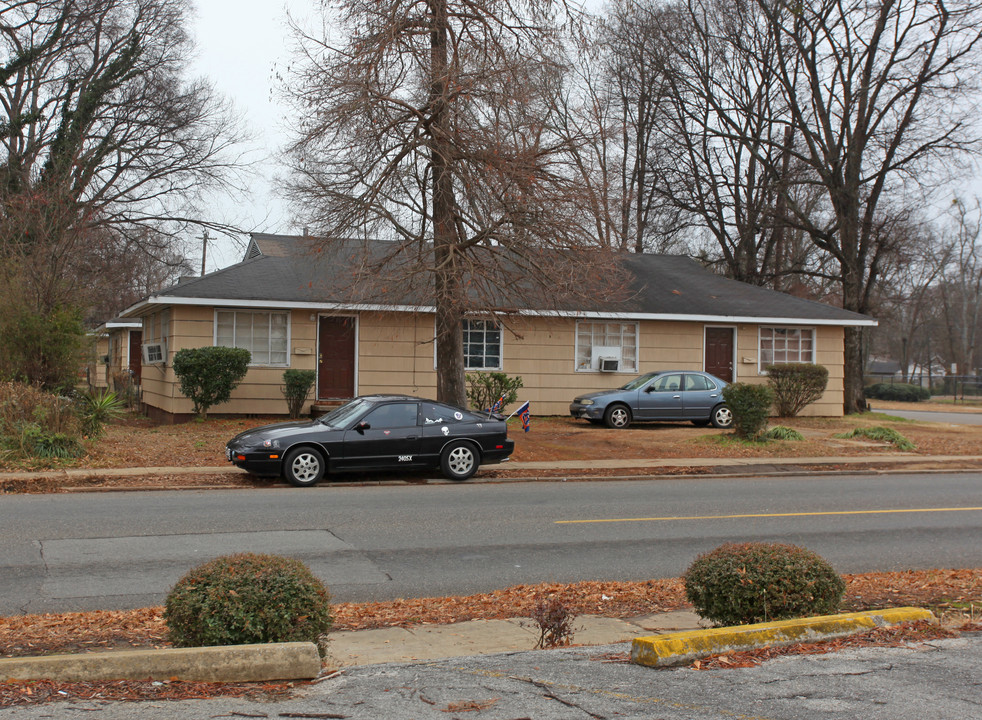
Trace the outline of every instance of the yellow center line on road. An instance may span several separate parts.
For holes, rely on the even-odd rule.
[[[933,508],[862,510],[848,511],[828,511],[780,513],[738,514],[695,516],[677,516],[634,518],[621,518],[574,520],[556,520],[553,524],[573,524],[677,521],[760,518],[796,517],[819,516],[893,514],[910,513],[959,512],[982,511],[982,507],[965,507],[963,508]]]

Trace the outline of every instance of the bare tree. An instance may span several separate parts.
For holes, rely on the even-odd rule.
[[[768,23],[773,40],[774,62],[787,110],[787,120],[796,138],[792,155],[808,168],[827,197],[827,213],[810,212],[786,198],[793,220],[807,230],[816,246],[836,260],[839,270],[843,308],[863,313],[869,311],[872,292],[893,238],[882,219],[885,197],[898,205],[904,201],[905,185],[926,178],[928,162],[972,147],[977,84],[973,80],[979,59],[982,8],[973,0],[847,0],[806,0],[792,6],[780,0],[754,0]],[[860,328],[845,328],[845,412],[853,412],[863,406],[863,348]]]
[[[608,142],[612,147],[610,163],[616,162],[620,183],[617,203],[619,210],[617,232],[622,248],[632,248],[635,252],[656,251],[661,252],[678,245],[680,234],[691,226],[691,214],[688,209],[666,201],[659,191],[660,184],[658,174],[664,164],[663,157],[673,151],[679,140],[666,134],[664,125],[670,118],[670,80],[666,65],[672,54],[671,44],[679,40],[679,12],[675,6],[632,0],[616,0],[610,5],[596,32],[596,44],[605,48],[603,63],[614,117]]]
[[[563,40],[556,21],[569,17],[561,4],[540,0],[517,3],[509,0],[347,0],[323,19],[336,35],[297,31],[302,53],[290,91],[298,119],[298,137],[290,149],[293,167],[290,191],[296,207],[323,238],[322,247],[363,238],[362,271],[351,289],[380,294],[411,285],[436,308],[437,398],[462,404],[465,400],[461,321],[465,313],[542,303],[558,308],[565,292],[591,294],[601,283],[608,294],[616,291],[616,277],[594,256],[600,244],[581,205],[584,199],[572,150],[578,139],[567,137],[556,111],[563,88]],[[385,241],[383,252],[368,250],[378,240]]]
[[[941,273],[943,261],[938,254],[940,239],[929,224],[920,222],[897,223],[893,230],[895,237],[892,251],[881,263],[880,278],[871,301],[879,325],[873,334],[871,351],[899,359],[903,382],[908,382],[911,366],[923,356],[926,345],[926,330],[937,321],[937,281]]]
[[[977,354],[977,335],[982,309],[982,224],[982,208],[977,198],[972,208],[956,198],[952,205],[953,227],[942,241],[942,264],[940,290],[947,340],[947,347],[950,361],[959,375],[973,374],[979,366]]]
[[[138,252],[167,261],[160,242],[144,243],[145,238],[179,237],[189,225],[201,222],[197,203],[206,189],[229,186],[240,160],[232,151],[238,138],[235,121],[228,108],[203,81],[187,81],[182,76],[192,47],[185,30],[186,0],[20,0],[0,7],[1,106],[7,119],[0,123],[0,239],[6,263],[34,267],[39,312],[71,298],[85,301],[77,293],[98,283],[99,278],[78,271],[90,267],[106,244],[115,244],[115,254]]]

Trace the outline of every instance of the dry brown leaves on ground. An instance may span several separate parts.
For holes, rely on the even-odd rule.
[[[344,603],[334,606],[335,631],[421,624],[445,624],[479,618],[492,619],[524,617],[539,598],[559,598],[575,613],[625,618],[687,608],[682,583],[677,578],[639,582],[589,582],[566,584],[521,585],[493,592],[461,597],[409,599],[372,603]],[[105,611],[0,617],[0,656],[10,657],[102,649],[168,646],[161,607],[125,611]],[[844,611],[903,605],[928,606],[940,612],[949,607],[961,608],[982,601],[982,569],[913,571],[848,575]],[[0,683],[0,707],[64,700],[156,700],[227,696],[274,696],[288,693],[294,685],[269,683],[227,684],[157,682],[56,683],[41,681]],[[699,668],[749,667],[781,654],[830,652],[846,647],[922,642],[944,636],[941,628],[916,625],[905,630],[884,629],[847,639],[724,655],[700,661]],[[960,629],[977,633],[982,626],[972,614]],[[606,661],[619,661],[625,659],[619,655]]]
[[[405,599],[368,603],[339,603],[332,607],[335,631],[432,624],[449,624],[474,619],[501,619],[526,617],[538,599],[559,598],[574,614],[626,618],[689,608],[680,579],[662,579],[637,582],[605,582],[597,581],[563,584],[519,585],[486,593],[455,597]],[[0,617],[0,656],[10,657],[102,649],[169,646],[160,606],[126,611],[101,611]],[[941,607],[982,601],[982,568],[844,575],[847,583],[843,611],[902,606]]]

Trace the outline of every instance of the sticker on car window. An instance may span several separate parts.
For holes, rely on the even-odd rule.
[[[462,420],[463,418],[463,414],[459,411],[454,413],[454,418],[457,420]]]

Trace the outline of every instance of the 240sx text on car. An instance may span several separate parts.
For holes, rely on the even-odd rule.
[[[438,402],[402,395],[374,395],[358,397],[313,421],[278,423],[250,429],[232,438],[226,446],[226,457],[233,464],[255,475],[283,477],[295,487],[313,486],[328,473],[339,471],[387,470],[402,468],[439,467],[447,479],[462,481],[472,476],[480,465],[505,462],[514,450],[514,441],[508,438],[505,419],[496,414],[479,413]]]

